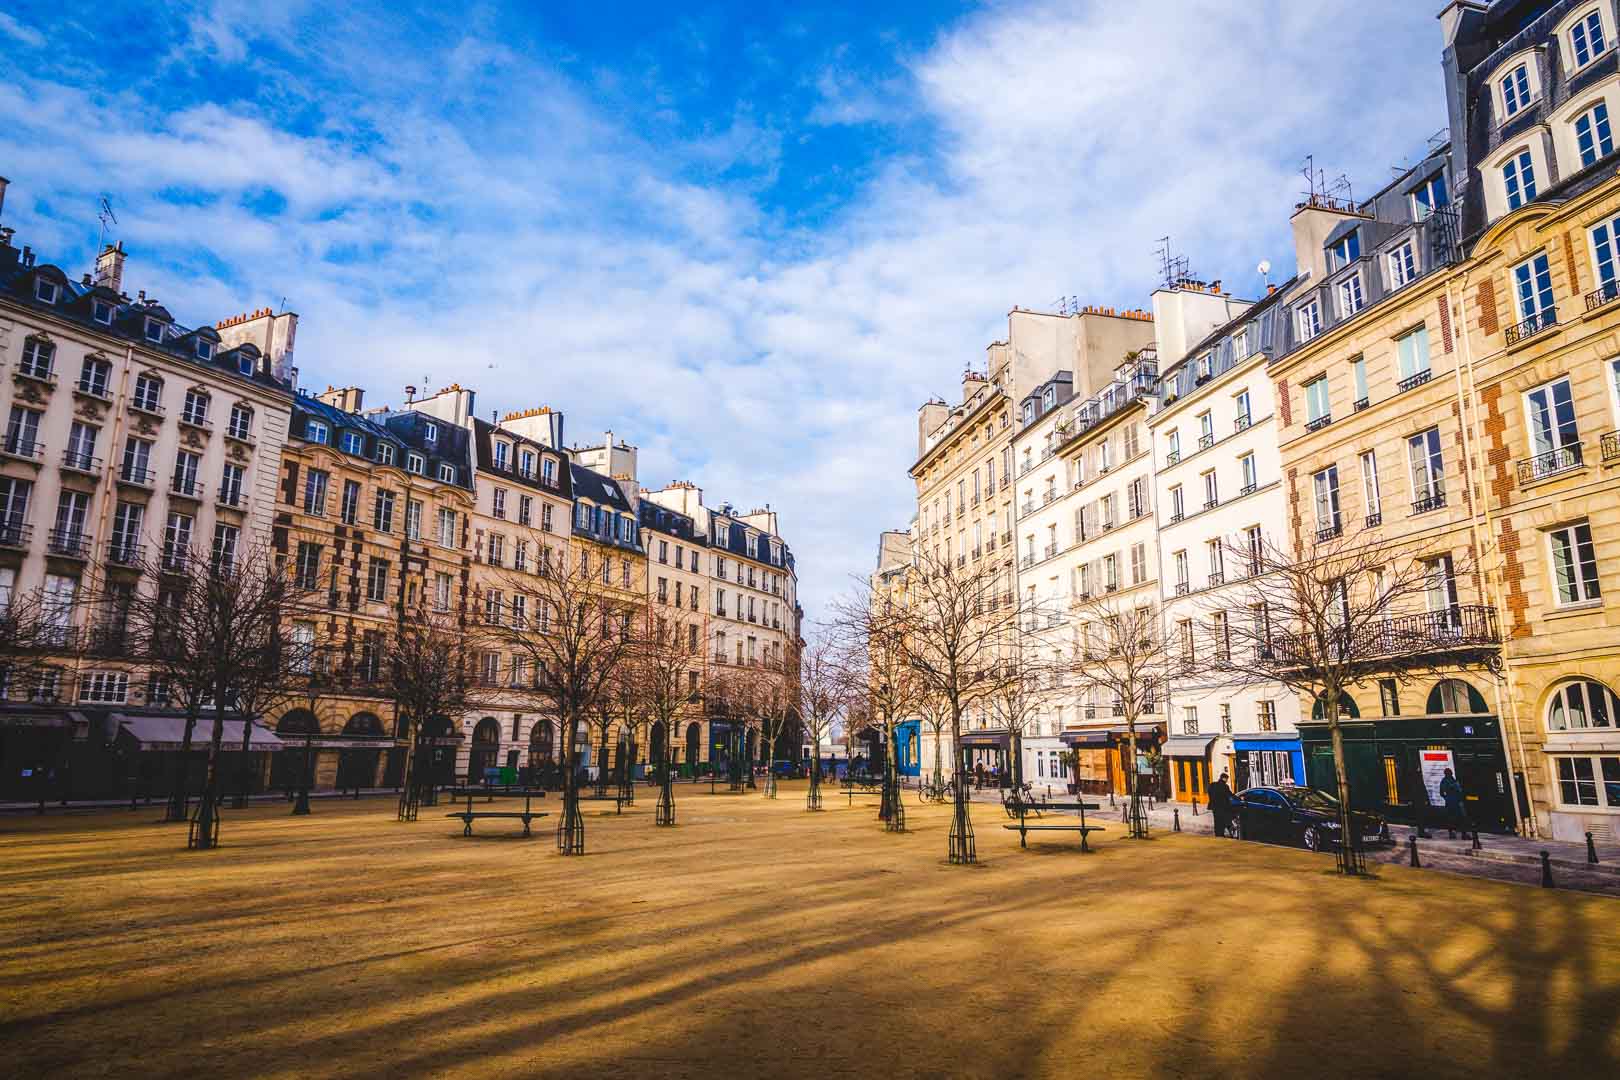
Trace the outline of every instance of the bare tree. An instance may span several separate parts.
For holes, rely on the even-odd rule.
[[[57,670],[51,660],[71,648],[72,612],[37,588],[22,592],[7,588],[0,591],[0,687],[33,687],[40,676]]]
[[[181,704],[186,719],[175,799],[183,816],[188,764],[194,728],[205,711],[212,715],[204,793],[191,824],[189,846],[206,850],[218,845],[222,780],[220,767],[227,714],[235,713],[244,725],[253,723],[252,711],[287,683],[287,654],[282,639],[291,588],[283,567],[269,548],[257,547],[245,551],[204,553],[167,548],[143,570],[160,583],[155,602],[135,603],[128,610],[128,629],[166,693]]]
[[[382,646],[383,669],[390,682],[396,709],[398,731],[406,740],[406,760],[398,810],[399,821],[416,821],[421,804],[430,802],[434,779],[425,752],[428,726],[449,731],[453,716],[478,707],[484,692],[476,676],[475,666],[482,638],[476,627],[469,627],[461,613],[418,611],[400,622]]]
[[[1073,613],[1080,627],[1079,655],[1073,669],[1073,683],[1086,700],[1104,699],[1115,715],[1124,719],[1128,736],[1128,753],[1122,750],[1121,759],[1129,803],[1127,818],[1131,838],[1147,837],[1148,829],[1138,774],[1138,724],[1163,701],[1171,668],[1171,652],[1159,625],[1159,613],[1149,604],[1136,604],[1108,594],[1076,602]]]
[[[611,705],[614,680],[623,675],[637,651],[646,617],[646,599],[611,585],[605,563],[592,559],[581,549],[582,561],[543,555],[538,575],[508,575],[506,582],[511,596],[533,597],[533,613],[504,616],[489,629],[493,636],[530,661],[534,674],[534,692],[562,723],[563,809],[557,829],[559,852],[567,856],[585,853],[584,821],[580,811],[577,770],[579,729]],[[535,534],[537,550],[548,552],[543,535]]]
[[[1376,530],[1326,530],[1310,550],[1299,555],[1265,538],[1228,543],[1228,560],[1242,568],[1246,579],[1224,593],[1221,606],[1202,610],[1199,625],[1175,627],[1182,663],[1190,670],[1210,671],[1233,683],[1268,682],[1288,687],[1312,702],[1329,728],[1339,807],[1339,866],[1345,873],[1360,873],[1365,864],[1351,814],[1351,794],[1341,722],[1346,702],[1355,689],[1386,678],[1402,683],[1458,670],[1500,670],[1500,638],[1492,606],[1460,603],[1459,586],[1474,579],[1472,555],[1443,551],[1414,553],[1411,539],[1382,537]]]
[[[654,824],[667,827],[676,824],[673,786],[675,747],[681,723],[699,707],[700,698],[696,675],[702,644],[702,625],[699,617],[678,611],[652,619],[651,632],[643,635],[625,661],[624,673],[616,683],[635,700],[637,712],[653,730],[660,732],[661,753],[654,765],[660,790]]]
[[[801,650],[799,669],[799,702],[800,718],[811,741],[813,758],[809,772],[809,788],[807,796],[807,809],[813,811],[821,810],[821,746],[829,737],[836,722],[847,713],[848,682],[838,660],[834,641],[825,634],[820,633]]]
[[[1048,648],[1025,636],[1017,636],[1011,641],[1002,658],[1003,676],[987,696],[987,715],[994,726],[1008,736],[1011,777],[1015,791],[1023,786],[1022,747],[1024,737],[1033,729],[1059,689],[1068,666],[1053,658]]]
[[[936,700],[948,717],[954,756],[953,818],[948,840],[949,860],[963,864],[976,862],[967,779],[960,749],[964,718],[970,709],[984,709],[1008,679],[1016,678],[1017,665],[1004,663],[1005,657],[1016,654],[1023,639],[1038,632],[1044,620],[1036,601],[1021,599],[1013,588],[1010,571],[985,559],[959,565],[918,550],[906,584],[906,603],[892,612],[897,622],[893,635],[925,698]]]

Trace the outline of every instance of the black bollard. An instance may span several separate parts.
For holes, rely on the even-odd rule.
[[[1121,821],[1124,822],[1128,821],[1128,816],[1129,810],[1128,806],[1121,805]]]
[[[1482,846],[1480,840],[1480,831],[1476,826],[1472,831],[1472,841],[1471,850],[1478,851],[1482,850]]]
[[[1541,886],[1544,888],[1555,888],[1549,854],[1545,849],[1540,853],[1542,868],[1542,875]]]
[[[1173,808],[1173,831],[1178,832],[1182,831],[1179,819],[1179,808]]]
[[[1414,834],[1409,834],[1408,843],[1409,848],[1410,866],[1416,868],[1421,867],[1417,843],[1417,836]]]
[[[1586,832],[1585,836],[1587,848],[1587,859],[1590,864],[1599,864],[1599,859],[1595,847],[1593,836],[1592,832]]]
[[[1198,816],[1198,801],[1196,795],[1192,798],[1192,814],[1194,817]]]

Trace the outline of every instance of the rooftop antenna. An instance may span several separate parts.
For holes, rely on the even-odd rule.
[[[113,211],[109,194],[103,193],[100,197],[98,203],[98,219],[100,223],[98,234],[97,256],[105,247],[105,237],[108,231],[109,225],[117,225],[118,221]]]
[[[1170,235],[1159,238],[1155,252],[1160,261],[1161,281],[1164,288],[1174,288],[1178,282],[1189,279],[1191,276],[1189,260],[1184,256],[1174,255]]]

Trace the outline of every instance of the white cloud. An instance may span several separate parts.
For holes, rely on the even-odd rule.
[[[26,46],[37,48],[45,46],[46,41],[45,36],[35,29],[24,24],[9,14],[0,11],[0,35],[12,38]]]
[[[557,68],[473,35],[383,66],[376,51],[401,52],[385,34],[342,35],[326,68],[264,73],[288,94],[311,94],[337,71],[357,71],[355,87],[300,99],[299,125],[263,107],[200,105],[167,114],[133,88],[108,97],[35,79],[0,86],[0,154],[15,182],[7,217],[31,243],[69,245],[67,217],[93,222],[94,195],[110,185],[118,193],[132,281],[196,322],[286,298],[303,316],[299,358],[307,383],[363,382],[376,400],[396,400],[405,383],[462,381],[480,389],[480,411],[545,403],[566,409],[571,436],[584,440],[608,427],[642,446],[643,482],[693,479],[715,500],[774,504],[798,557],[804,598],[813,613],[875,560],[877,533],[909,520],[916,406],[931,393],[950,394],[965,362],[979,362],[1012,305],[1042,306],[1061,293],[1122,307],[1146,302],[1156,238],[1169,232],[1202,272],[1232,281],[1266,255],[1284,266],[1298,159],[1313,151],[1324,166],[1374,180],[1443,121],[1433,14],[1400,0],[1353,6],[1154,0],[1133,5],[999,6],[967,17],[896,73],[826,71],[811,124],[904,123],[938,138],[885,160],[850,204],[813,232],[787,227],[757,197],[779,168],[782,133],[741,102],[723,126],[686,141],[646,143]],[[297,19],[207,7],[190,19],[193,52],[251,62],[254,34],[299,43]]]

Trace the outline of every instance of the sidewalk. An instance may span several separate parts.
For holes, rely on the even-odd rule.
[[[70,800],[65,803],[50,798],[45,802],[43,812],[48,814],[100,810],[130,810],[153,809],[162,811],[167,801],[166,797],[154,797],[149,800],[143,796],[132,807],[130,799]],[[35,800],[0,802],[0,813],[40,813],[40,802]],[[281,792],[258,793],[249,797],[249,802],[254,805],[282,802],[290,805],[292,801]],[[354,800],[354,788],[340,791],[332,790],[310,791],[310,799],[317,800],[338,798]],[[359,789],[361,798],[383,795],[398,798],[398,788]],[[234,799],[234,795],[227,793],[224,798],[228,807]],[[195,793],[192,797],[193,804],[197,798]]]

